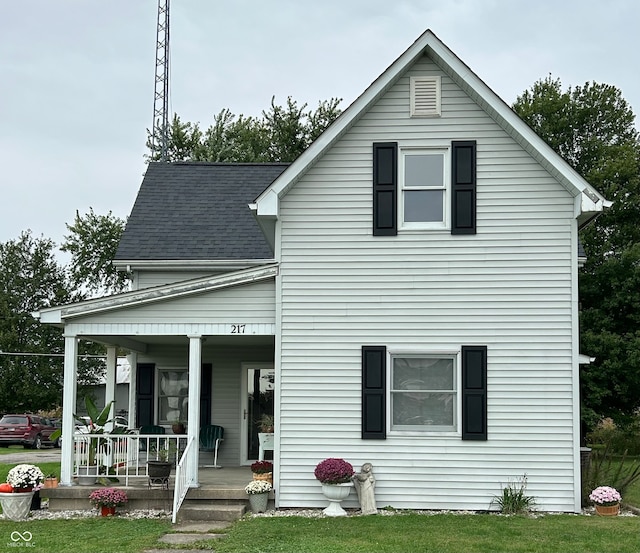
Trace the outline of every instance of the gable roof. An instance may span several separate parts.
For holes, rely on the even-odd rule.
[[[287,168],[287,164],[171,163],[153,163],[149,164],[115,256],[115,263],[120,266],[141,261],[188,261],[201,260],[212,261],[269,260],[273,259],[273,253],[247,205]]]
[[[575,197],[579,198],[576,204],[576,215],[580,225],[585,224],[595,215],[611,204],[591,186],[551,148],[537,134],[431,31],[427,30],[369,86],[313,144],[302,154],[264,191],[260,194],[251,206],[269,240],[273,241],[274,222],[279,212],[279,201],[287,192],[332,145],[343,136],[362,115],[397,82],[400,77],[423,55],[427,55],[515,140]]]

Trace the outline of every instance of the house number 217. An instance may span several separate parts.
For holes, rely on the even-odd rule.
[[[231,327],[231,334],[244,334],[245,332],[246,324],[232,324]]]

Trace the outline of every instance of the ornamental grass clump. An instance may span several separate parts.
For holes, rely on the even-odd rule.
[[[316,478],[323,484],[338,484],[351,482],[355,473],[352,465],[343,459],[339,458],[329,458],[320,462],[316,467],[314,473]]]
[[[272,485],[268,481],[262,480],[254,480],[249,483],[245,488],[245,492],[249,495],[254,495],[258,494],[267,493],[272,490]]]
[[[526,495],[527,478],[526,473],[524,476],[513,481],[503,487],[501,496],[494,496],[491,504],[496,504],[500,507],[500,511],[504,514],[523,514],[533,509],[536,503],[534,497]]]
[[[36,491],[41,489],[44,484],[45,476],[39,467],[29,464],[19,464],[9,470],[7,477],[7,483],[10,484],[14,491],[17,490],[29,490]]]
[[[606,506],[613,506],[618,504],[621,500],[621,495],[616,489],[608,486],[599,486],[593,490],[589,496],[590,501],[597,505]]]
[[[92,505],[96,507],[116,507],[121,506],[128,502],[128,498],[125,492],[117,488],[108,487],[106,488],[101,488],[94,491],[90,494],[89,499]]]
[[[257,474],[265,474],[269,473],[273,471],[273,463],[269,461],[256,461],[251,465],[251,469],[252,473]]]

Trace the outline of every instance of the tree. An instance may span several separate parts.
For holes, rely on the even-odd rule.
[[[74,223],[65,225],[70,233],[64,237],[65,241],[59,249],[72,255],[69,266],[71,285],[90,293],[103,295],[121,292],[127,289],[130,281],[130,273],[116,270],[113,262],[121,236],[125,227],[125,221],[115,216],[110,212],[106,215],[97,215],[91,207],[89,212],[81,216],[77,210]]]
[[[611,85],[590,83],[563,91],[560,80],[549,76],[519,96],[513,108],[541,137],[606,198],[613,201],[613,205],[579,233],[587,255],[587,261],[580,274],[581,330],[581,351],[596,358],[595,362],[582,369],[583,421],[589,429],[602,417],[608,416],[622,420],[640,406],[640,332],[640,135],[634,125],[635,116],[619,90]]]
[[[203,133],[198,123],[184,122],[175,113],[169,129],[168,161],[247,162],[292,162],[342,113],[338,107],[341,100],[336,98],[320,102],[315,111],[306,111],[307,103],[300,106],[289,96],[285,106],[277,105],[273,96],[269,111],[262,111],[262,118],[236,116],[227,109],[221,110],[214,118],[213,124]],[[158,146],[154,147],[151,140],[152,134],[148,131],[147,146],[151,153],[145,157],[151,161],[157,161],[160,157],[160,150]]]
[[[68,303],[80,299],[79,295],[71,292],[65,270],[57,262],[54,255],[55,244],[49,239],[33,237],[30,232],[23,232],[18,239],[0,244],[0,349],[3,353],[0,357],[0,404],[4,412],[31,412],[42,409],[50,409],[60,406],[62,398],[62,357],[54,355],[64,353],[64,342],[60,329],[41,323],[32,316],[33,312],[46,307]],[[96,364],[94,360],[81,366],[81,382],[93,382]]]

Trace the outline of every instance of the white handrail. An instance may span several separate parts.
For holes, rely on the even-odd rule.
[[[182,455],[176,467],[176,471],[174,493],[172,519],[172,523],[176,523],[178,512],[187,494],[188,490],[193,482],[193,476],[189,477],[188,464],[189,454],[194,442],[192,437],[188,442]]]
[[[170,455],[168,460],[177,464],[181,457],[182,448],[187,442],[186,436],[180,435],[134,434],[87,434],[76,432],[74,436],[74,465],[73,476],[80,476],[80,472],[94,476],[112,476],[124,479],[127,487],[131,478],[148,478],[147,460],[159,460],[161,450],[167,450]],[[89,452],[92,444],[97,445],[95,458],[96,466],[90,466],[89,461]]]

